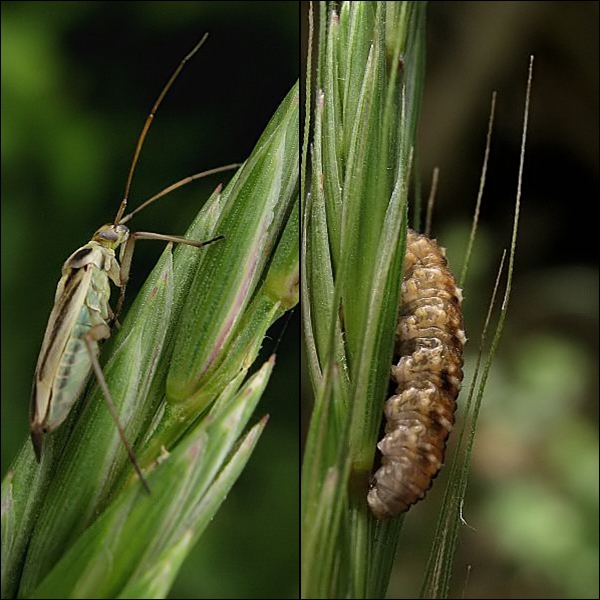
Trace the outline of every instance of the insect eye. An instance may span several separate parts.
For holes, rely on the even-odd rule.
[[[112,241],[117,241],[119,237],[119,233],[117,232],[115,228],[111,227],[99,232],[98,237],[99,237],[104,240],[114,242]]]

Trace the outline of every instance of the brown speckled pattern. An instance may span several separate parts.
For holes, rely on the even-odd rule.
[[[375,516],[381,519],[399,515],[423,497],[443,464],[446,441],[453,426],[456,402],[463,376],[463,346],[466,341],[461,310],[462,295],[448,266],[444,251],[436,242],[421,234],[408,229],[402,291],[402,301],[396,333],[396,351],[399,361],[392,369],[392,379],[397,386],[396,393],[387,400],[384,409],[386,420],[385,435],[378,445],[382,455],[381,466],[374,474],[367,502]]]

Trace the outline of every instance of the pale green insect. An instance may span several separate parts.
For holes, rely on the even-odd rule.
[[[142,129],[128,176],[124,197],[113,223],[106,224],[95,232],[91,241],[77,250],[67,259],[62,268],[62,276],[57,287],[54,305],[48,322],[35,372],[30,409],[30,433],[37,460],[41,460],[43,435],[56,430],[65,420],[86,384],[90,371],[94,370],[108,407],[130,459],[144,486],[148,489],[132,448],[119,421],[118,414],[98,360],[100,341],[110,337],[111,326],[122,307],[135,241],[139,239],[153,239],[186,244],[199,248],[223,238],[223,235],[207,241],[190,240],[180,237],[147,232],[131,233],[125,224],[133,215],[169,192],[193,180],[238,166],[230,165],[193,175],[170,186],[145,202],[129,214],[124,215],[133,176],[141,148],[157,109],[172,84],[186,63],[206,40],[206,34],[192,51],[184,58],[167,83],[154,105]],[[114,313],[109,306],[110,281],[122,291]],[[119,260],[115,252],[120,247]]]

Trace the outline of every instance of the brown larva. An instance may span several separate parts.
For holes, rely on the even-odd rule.
[[[385,435],[378,445],[382,455],[381,467],[374,474],[367,501],[375,516],[380,519],[399,515],[424,496],[442,466],[447,438],[453,426],[456,401],[463,376],[462,345],[466,342],[461,309],[462,295],[448,266],[444,251],[436,242],[421,234],[408,229],[403,278],[401,288],[402,297],[396,334],[396,354],[400,357],[397,365],[392,367],[392,379],[397,386],[396,393],[387,400],[384,409],[386,420]]]

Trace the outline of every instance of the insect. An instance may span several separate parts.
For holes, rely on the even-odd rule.
[[[374,515],[380,519],[399,515],[424,496],[442,466],[447,438],[453,426],[456,402],[463,376],[462,350],[466,340],[461,309],[462,294],[448,266],[444,251],[436,242],[421,234],[408,229],[403,279],[401,286],[402,299],[396,333],[396,354],[400,357],[398,363],[392,367],[391,375],[397,390],[386,402],[384,411],[386,419],[385,437],[377,444],[382,456],[381,466],[375,473],[366,499]]]
[[[239,165],[229,165],[193,175],[173,184],[143,203],[130,213],[125,214],[133,176],[143,144],[155,114],[167,92],[185,65],[206,40],[206,34],[195,47],[186,55],[170,78],[152,107],[139,136],[127,179],[123,198],[113,222],[99,228],[88,243],[71,254],[62,267],[62,276],[57,287],[54,305],[47,324],[35,372],[30,408],[30,434],[37,461],[41,461],[43,435],[56,430],[64,421],[80,395],[93,369],[130,460],[145,488],[149,489],[120,422],[116,408],[98,360],[100,342],[110,337],[111,328],[122,308],[135,242],[141,239],[152,239],[185,244],[199,248],[224,238],[219,236],[207,241],[190,240],[182,237],[148,232],[130,232],[125,224],[138,212],[176,188],[201,177],[233,168]],[[109,306],[111,282],[121,290],[115,312]],[[120,249],[119,260],[115,254]]]

